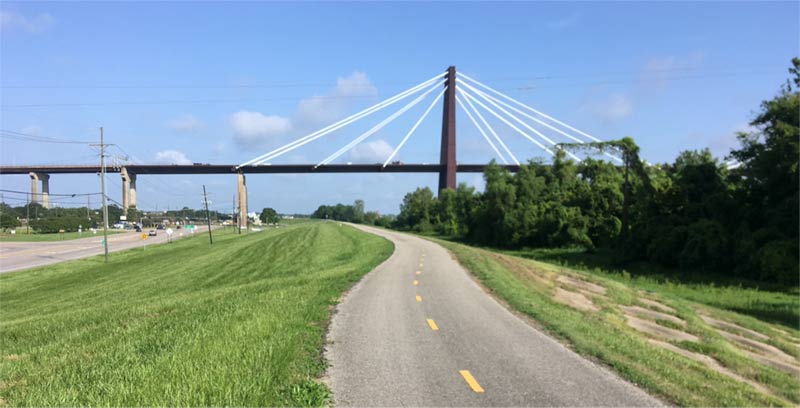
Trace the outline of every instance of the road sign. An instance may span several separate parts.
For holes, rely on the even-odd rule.
[[[197,228],[196,227],[194,224],[189,224],[185,226],[185,229],[189,230],[193,230]]]
[[[171,228],[169,228],[165,230],[166,234],[171,236],[174,232]]]
[[[142,233],[141,235],[141,239],[144,240],[146,240],[148,236],[146,233]]]

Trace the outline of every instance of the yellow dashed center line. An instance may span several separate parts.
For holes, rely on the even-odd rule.
[[[420,283],[419,282],[418,280],[414,280],[413,283],[414,286],[416,286]]]
[[[468,370],[460,370],[459,372],[470,387],[474,392],[479,393],[484,393],[484,390],[471,374]]]
[[[433,319],[427,319],[427,322],[431,329],[435,331],[438,331],[439,329],[437,325],[436,324]]]
[[[418,302],[422,302],[422,297],[418,295],[416,297],[416,301]]]

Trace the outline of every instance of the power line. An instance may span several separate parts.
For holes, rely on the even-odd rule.
[[[18,140],[38,142],[51,143],[74,144],[86,144],[90,143],[89,141],[69,140],[62,139],[45,136],[31,134],[13,131],[5,129],[0,129],[0,137]]]
[[[61,196],[65,197],[88,196],[95,195],[99,195],[102,193],[75,193],[71,194],[67,193],[58,194],[50,193],[36,193],[20,191],[14,190],[0,189],[1,192],[10,193],[22,194],[29,195],[47,195],[51,197]]]

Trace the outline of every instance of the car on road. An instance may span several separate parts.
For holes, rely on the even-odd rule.
[[[157,231],[155,230],[150,230],[148,233],[149,236],[157,236]]]
[[[164,225],[162,224],[158,224],[160,225],[157,225],[156,229],[158,230],[162,230],[164,229]]]
[[[142,232],[142,228],[140,226],[136,225],[134,229],[135,229],[136,232]]]

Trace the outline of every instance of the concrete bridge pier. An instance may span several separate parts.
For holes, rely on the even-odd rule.
[[[29,175],[31,178],[31,203],[41,203],[44,208],[49,208],[49,181],[50,175],[46,173],[30,172]],[[42,192],[40,195],[38,192],[38,187],[39,181],[41,181],[42,188]],[[41,196],[41,200],[39,199]]]
[[[248,226],[247,193],[246,183],[246,179],[244,174],[240,172],[237,177],[238,177],[238,200],[239,204],[238,213],[238,224],[239,228],[247,231]]]
[[[120,173],[122,180],[122,193],[123,215],[127,215],[128,209],[131,207],[136,207],[136,180],[137,176],[135,173],[129,172],[126,167],[121,167]]]

